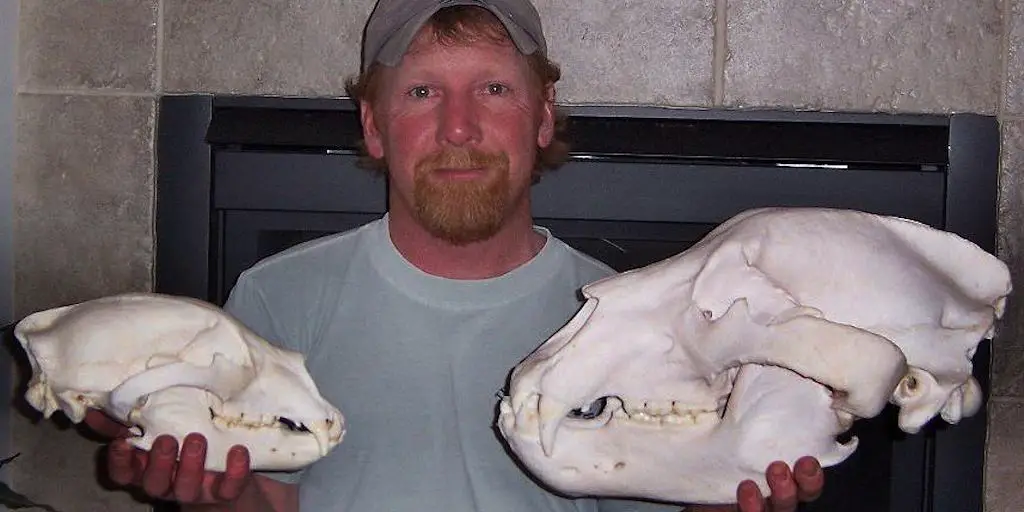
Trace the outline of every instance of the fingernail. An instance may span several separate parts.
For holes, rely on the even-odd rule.
[[[817,476],[821,472],[821,468],[814,466],[810,466],[802,468],[802,474],[806,476],[811,477]]]
[[[229,449],[228,458],[233,469],[238,469],[243,470],[248,468],[249,463],[246,448],[239,446],[234,446]]]
[[[202,448],[201,443],[190,441],[186,442],[184,451],[186,455],[193,456],[201,455]]]

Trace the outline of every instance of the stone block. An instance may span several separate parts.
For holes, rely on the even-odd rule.
[[[156,85],[155,80],[158,0],[115,0],[93,1],[21,1],[19,16],[19,85],[25,89],[105,89],[136,92],[153,92]]]
[[[110,97],[19,94],[16,100],[16,165],[14,173],[14,217],[15,315],[19,318],[33,311],[125,291],[150,289],[152,283],[154,179],[153,143],[154,99],[130,96]]]
[[[214,2],[203,0],[164,0],[164,52],[163,85],[166,92],[209,92],[247,94],[318,96],[344,96],[344,80],[358,73],[363,25],[373,5],[373,0],[341,2],[333,0],[286,0],[270,2],[254,2],[247,0],[226,0]]]
[[[544,22],[549,45],[549,55],[562,66],[563,78],[559,88],[559,101],[568,103],[637,104],[711,107],[713,94],[714,1],[681,2],[668,0],[650,0],[642,2],[600,2],[592,0],[538,0],[536,4]]]
[[[996,113],[1002,78],[1002,22],[1001,2],[963,2],[932,0],[894,3],[888,0],[793,2],[782,0],[730,0],[728,4],[728,39],[729,55],[725,75],[725,96],[727,107],[791,107],[810,110],[930,112],[962,111]]]

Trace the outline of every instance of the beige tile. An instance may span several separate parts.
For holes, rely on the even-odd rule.
[[[634,103],[668,105],[710,106],[712,101],[713,26],[714,2],[710,0],[683,2],[668,0],[650,0],[643,2],[602,2],[594,0],[538,0],[536,4],[544,22],[549,45],[549,55],[562,66],[563,80],[559,89],[559,100],[569,103]]]
[[[988,415],[987,468],[996,470],[1019,469],[1024,470],[1024,460],[1021,456],[1024,452],[1024,401],[1017,399],[992,398],[988,403]]]
[[[1024,460],[1021,456],[1024,452],[1024,401],[1017,399],[997,399],[989,402],[988,408],[989,420],[989,436],[987,450],[985,488],[986,512],[1018,512],[1024,502]]]
[[[68,96],[19,94],[16,100],[17,129],[14,185],[15,308],[17,317],[36,310],[122,291],[150,288],[153,251],[153,139],[154,99],[138,97]]]
[[[19,22],[19,85],[28,88],[71,88],[110,89],[140,92],[154,91],[155,84],[157,0],[114,0],[92,1],[56,0],[24,0],[20,3]]]
[[[992,395],[997,396],[1011,396],[1024,398],[1024,300],[1019,290],[1024,290],[1024,121],[1004,121],[1001,125],[1003,146],[998,215],[999,221],[999,233],[997,253],[1009,266],[1016,291],[1009,299],[1006,315],[1000,324],[996,339],[993,344],[993,372]]]
[[[1005,113],[1018,114],[1024,114],[1024,3],[1019,0],[1011,0],[1006,3],[1010,7],[1007,16],[1008,47],[1009,51],[1006,54],[1007,80],[1004,93],[1005,101]]]
[[[992,373],[991,396],[1024,398],[1024,346],[1016,339],[1010,339],[1008,335],[1001,334],[997,337],[992,350]],[[1014,328],[1012,332],[1020,332],[1021,315],[1017,311],[1009,320]]]
[[[344,2],[333,0],[287,0],[277,1],[223,0],[212,2],[205,0],[164,0],[164,89],[170,92],[191,91],[286,95],[344,95],[344,80],[358,71],[363,24],[373,5],[373,0],[356,0]]]
[[[869,110],[917,112],[971,111],[993,113],[999,102],[1002,36],[1001,1],[963,2],[932,0],[893,3],[889,0],[793,2],[782,0],[729,0],[728,5],[728,40],[730,56],[726,69],[726,102],[731,106],[788,107],[831,110]]]
[[[985,502],[985,512],[1020,512],[1024,503],[1024,466],[1014,469],[988,470],[986,477]]]

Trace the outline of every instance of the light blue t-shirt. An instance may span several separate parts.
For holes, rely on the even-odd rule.
[[[568,500],[548,492],[532,481],[507,452],[494,427],[498,397],[512,368],[578,311],[580,286],[613,273],[607,266],[567,246],[542,228],[535,228],[548,239],[540,253],[529,262],[500,277],[481,280],[449,280],[427,274],[408,263],[391,243],[386,216],[357,229],[308,242],[263,260],[243,273],[224,308],[263,337],[306,355],[306,365],[324,397],[341,409],[348,427],[344,441],[327,456],[301,472],[271,476],[299,484],[302,511],[390,512],[438,510],[449,512],[589,512],[597,510],[655,510],[649,504],[586,500]]]

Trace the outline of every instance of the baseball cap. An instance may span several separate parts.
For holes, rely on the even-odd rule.
[[[519,51],[528,55],[538,50],[546,54],[546,44],[539,15],[530,0],[379,0],[369,18],[365,29],[362,68],[364,72],[374,61],[390,66],[397,65],[420,28],[438,11],[444,8],[456,6],[475,6],[487,9],[502,23]]]

